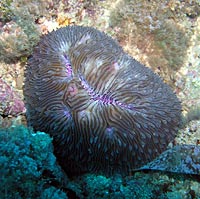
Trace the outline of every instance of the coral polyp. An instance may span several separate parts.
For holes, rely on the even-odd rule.
[[[25,74],[25,81],[24,92],[26,104],[28,125],[33,127],[37,131],[44,131],[52,136],[55,149],[55,154],[63,169],[69,174],[75,175],[86,172],[95,172],[109,174],[118,173],[127,174],[132,170],[141,166],[152,160],[165,150],[169,142],[173,140],[175,136],[180,123],[181,107],[180,102],[169,86],[164,83],[160,78],[149,69],[135,60],[124,52],[122,48],[110,37],[103,33],[91,27],[69,26],[50,33],[42,38],[29,59]]]

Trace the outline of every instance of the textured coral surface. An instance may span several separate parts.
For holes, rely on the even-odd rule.
[[[165,150],[169,142],[173,140],[177,132],[180,121],[181,106],[177,98],[168,85],[164,84],[159,77],[150,70],[123,52],[116,42],[106,35],[92,28],[77,26],[62,28],[42,38],[28,62],[25,74],[25,79],[24,92],[27,111],[28,124],[36,130],[46,132],[53,136],[56,154],[67,173],[78,173],[92,171],[96,171],[111,174],[117,172],[124,173],[128,173],[135,168],[137,168],[152,160]]]
[[[28,56],[32,53],[32,49],[39,39],[41,34],[46,34],[60,27],[71,24],[82,25],[94,27],[111,35],[118,40],[125,50],[142,63],[150,67],[172,86],[182,103],[184,116],[191,110],[196,113],[195,107],[200,104],[200,82],[199,78],[200,52],[200,40],[199,36],[200,20],[199,14],[200,6],[200,0],[185,0],[181,1],[175,0],[148,1],[142,0],[133,1],[125,0],[110,0],[106,1],[86,0],[47,0],[41,0],[37,1],[29,0],[0,0],[0,78],[6,83],[2,83],[10,88],[23,100],[22,86],[24,65]],[[200,188],[198,179],[194,176],[164,173],[159,172],[147,173],[138,172],[131,179],[108,179],[103,176],[87,176],[82,179],[77,179],[76,182],[71,184],[71,188],[79,198],[134,198],[132,194],[133,192],[137,198],[178,198],[182,199],[195,198],[200,198]],[[185,128],[180,130],[173,144],[188,144],[199,145],[200,135],[200,122],[191,117],[192,121]],[[18,115],[16,118],[12,115],[2,115],[13,102],[12,97],[10,101],[1,105],[0,126],[4,127],[22,123],[26,124],[24,113]],[[44,197],[50,198],[57,195],[51,195],[53,190],[45,190]],[[69,198],[75,198],[75,194],[70,194]]]
[[[50,183],[55,180],[58,184],[62,179],[63,181],[63,176],[60,167],[56,164],[56,159],[53,153],[53,148],[52,144],[51,139],[48,135],[42,132],[38,132],[36,135],[33,131],[22,126],[15,127],[13,126],[8,129],[4,129],[0,128],[0,174],[1,172],[0,181],[0,199],[16,198],[20,199],[25,198],[67,198],[66,194]]]

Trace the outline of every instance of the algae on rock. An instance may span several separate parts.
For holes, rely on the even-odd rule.
[[[0,32],[0,59],[8,63],[17,61],[22,57],[29,56],[33,48],[39,40],[40,36],[40,32],[35,24],[35,20],[39,17],[44,15],[47,11],[48,4],[45,0],[40,0],[36,2],[32,0],[4,0],[1,2],[1,6],[0,11],[3,13],[0,15],[3,25],[2,29]]]
[[[193,22],[200,13],[200,3],[196,0],[188,2],[156,0],[157,1],[150,1],[138,0],[134,1],[126,0],[119,0],[111,12],[110,22],[113,27],[118,26],[120,30],[117,36],[120,41],[124,42],[122,44],[128,52],[144,64],[150,66],[153,70],[161,75],[168,83],[172,83],[174,81],[173,72],[179,69],[184,64],[188,48],[190,44],[190,38],[193,33],[193,23],[191,19],[193,16]],[[133,49],[140,49],[136,50]]]

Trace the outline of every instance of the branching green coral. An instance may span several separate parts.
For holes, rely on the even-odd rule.
[[[46,134],[41,132],[37,132],[36,134],[22,126],[19,127],[7,129],[1,129],[0,132],[0,173],[1,171],[0,180],[0,198],[4,199],[11,198],[52,198],[46,196],[54,195],[53,199],[54,198],[67,198],[66,194],[62,192],[60,189],[49,184],[53,181],[61,182],[63,175],[60,168],[56,163],[56,159],[53,153],[53,147],[51,142],[51,138]],[[45,173],[49,173],[48,175]]]
[[[81,180],[74,181],[69,184],[69,188],[75,192],[76,192],[78,197],[81,198],[94,199],[92,198],[99,199],[106,199],[108,198],[113,199],[117,198],[118,199],[135,199],[142,198],[149,199],[154,198],[152,190],[152,187],[146,183],[132,179],[127,180],[118,175],[108,178],[104,176],[98,175],[89,174],[81,177]]]

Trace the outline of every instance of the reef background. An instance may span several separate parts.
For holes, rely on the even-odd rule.
[[[25,111],[22,88],[24,68],[28,57],[39,40],[41,36],[51,31],[67,25],[76,25],[91,26],[105,32],[115,38],[126,51],[136,59],[151,69],[162,77],[164,81],[170,85],[181,101],[183,106],[183,114],[186,115],[191,109],[194,110],[194,114],[200,114],[196,108],[200,105],[200,0],[187,0],[181,1],[171,0],[153,1],[137,0],[133,1],[129,0],[105,0],[100,1],[94,0],[46,0],[39,0],[36,2],[32,0],[2,0],[0,3],[0,121],[1,133],[8,127],[12,127],[13,135],[19,137],[19,141],[22,132],[27,131],[15,129],[15,127],[22,124],[26,126]],[[79,199],[87,195],[87,198],[107,198],[108,196],[118,198],[131,198],[131,193],[135,193],[136,198],[153,198],[156,194],[161,198],[200,198],[200,182],[195,178],[187,176],[181,175],[151,172],[147,173],[137,172],[129,180],[125,180],[118,177],[108,178],[102,176],[88,175],[81,178],[69,181],[68,186],[68,198],[70,189]],[[192,120],[185,128],[180,130],[175,141],[178,144],[200,144],[200,120]],[[138,193],[130,188],[133,184],[140,190]],[[2,140],[1,147],[5,145]],[[85,184],[88,186],[83,190]],[[67,198],[64,193],[63,198]],[[115,193],[119,195],[111,195]]]

